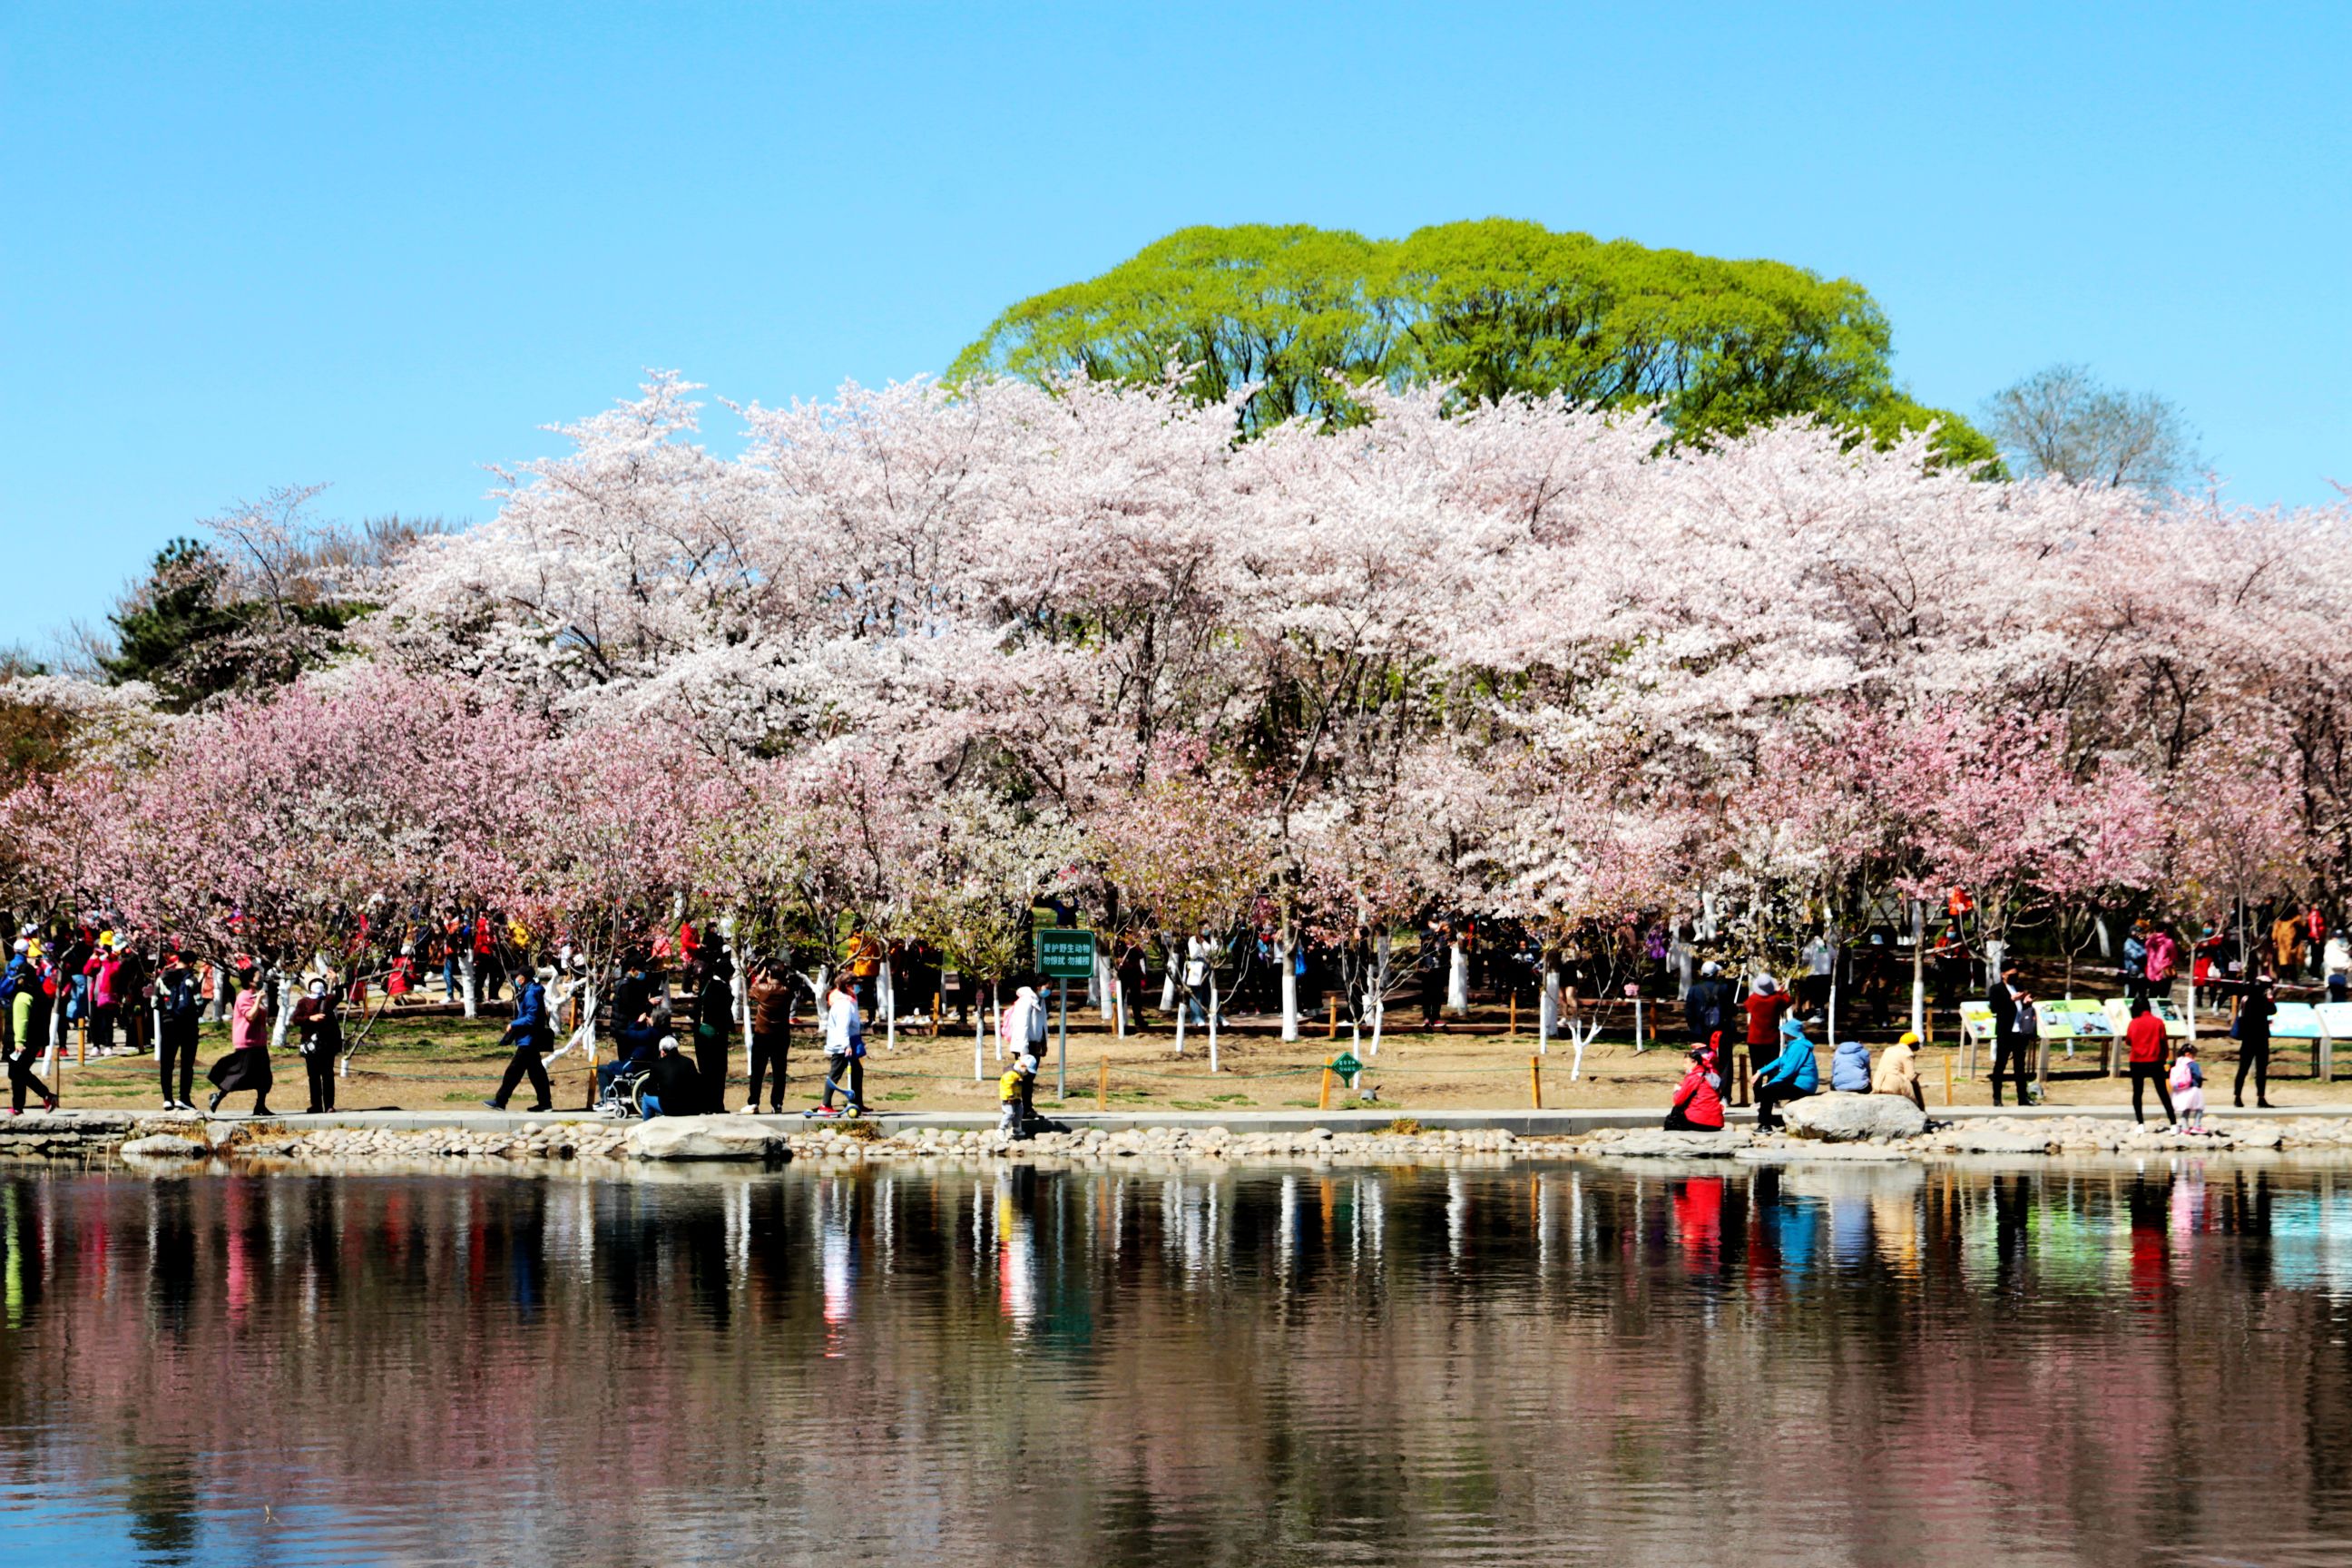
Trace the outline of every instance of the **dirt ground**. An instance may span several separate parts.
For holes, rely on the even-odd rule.
[[[1674,1034],[1638,1052],[1628,1034],[1605,1037],[1586,1049],[1579,1074],[1572,1047],[1558,1040],[1538,1058],[1531,1016],[1522,1011],[1516,1035],[1504,1009],[1484,1007],[1436,1032],[1390,1031],[1358,1081],[1372,1099],[1361,1100],[1335,1082],[1331,1109],[1517,1110],[1532,1102],[1531,1059],[1538,1062],[1545,1109],[1655,1107],[1663,1113],[1684,1063]],[[1101,1101],[1113,1109],[1209,1111],[1311,1108],[1319,1104],[1323,1064],[1349,1044],[1348,1031],[1318,1019],[1301,1040],[1285,1046],[1272,1020],[1243,1017],[1220,1034],[1219,1073],[1209,1073],[1205,1035],[1188,1029],[1183,1055],[1175,1056],[1173,1029],[1155,1017],[1147,1033],[1117,1039],[1094,1015],[1070,1017],[1067,1100],[1056,1095],[1057,1055],[1050,1040],[1036,1097],[1044,1109],[1093,1110]],[[508,1056],[498,1045],[501,1020],[394,1015],[378,1020],[353,1057],[337,1091],[339,1110],[465,1110],[494,1092]],[[992,1111],[999,1065],[991,1041],[975,1082],[972,1035],[950,1029],[936,1039],[926,1027],[901,1028],[894,1049],[878,1028],[868,1036],[867,1097],[875,1110]],[[67,1106],[132,1109],[160,1103],[154,1061],[147,1055],[89,1060],[58,1075]],[[2095,1052],[2086,1047],[2072,1059],[2053,1047],[2050,1102],[2084,1106],[2128,1102],[2128,1082],[2099,1075]],[[2352,1075],[2323,1086],[2312,1077],[2308,1045],[2276,1046],[2272,1101],[2285,1106],[2352,1103]],[[1991,1098],[1985,1079],[1965,1078],[1960,1052],[1938,1044],[1923,1063],[1931,1112],[1943,1100],[1947,1062],[1950,1065],[1953,1104],[1985,1104]],[[813,1034],[795,1032],[786,1106],[806,1107],[821,1089],[822,1058]],[[2215,1019],[2206,1047],[2210,1102],[2227,1106],[2236,1048]],[[584,1107],[593,1080],[576,1052],[551,1064],[558,1105]],[[273,1109],[300,1111],[305,1093],[300,1059],[289,1049],[277,1058]],[[201,1071],[227,1049],[225,1025],[204,1030],[197,1083],[199,1105],[209,1092]],[[729,1105],[743,1104],[748,1064],[741,1037],[733,1039]]]

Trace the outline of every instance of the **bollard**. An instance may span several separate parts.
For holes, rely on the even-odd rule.
[[[931,1011],[932,1024],[932,1037],[935,1040],[940,1037],[943,1017],[943,992],[935,992],[933,1006]]]
[[[1098,1060],[1098,1073],[1097,1096],[1098,1110],[1108,1110],[1108,1063],[1106,1058]]]
[[[1328,1110],[1331,1087],[1333,1075],[1329,1068],[1326,1067],[1322,1069],[1318,1102],[1318,1110]]]
[[[1531,1109],[1538,1110],[1542,1110],[1541,1087],[1541,1070],[1542,1059],[1540,1056],[1529,1056],[1528,1062],[1530,1073]]]
[[[1338,1005],[1336,994],[1328,998],[1328,1020],[1327,1027],[1327,1040],[1336,1040],[1338,1018]]]
[[[1509,994],[1508,1034],[1511,1037],[1516,1037],[1518,1033],[1517,1020],[1517,1000],[1516,988]]]
[[[1944,1105],[1948,1108],[1954,1104],[1953,1058],[1950,1051],[1946,1051],[1943,1056],[1944,1079]]]

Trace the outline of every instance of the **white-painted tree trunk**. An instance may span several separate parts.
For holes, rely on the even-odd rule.
[[[1209,1005],[1207,1017],[1209,1071],[1213,1074],[1219,1071],[1219,1016],[1221,1008],[1214,961],[1208,963]]]
[[[1096,961],[1096,981],[1102,1021],[1116,1024],[1118,1011],[1118,977],[1109,953],[1097,950]]]
[[[895,999],[895,977],[890,961],[885,956],[877,970],[877,1004],[883,1010],[885,1016],[886,1049],[896,1051],[896,1019],[898,1011]]]
[[[263,983],[272,987],[273,1021],[269,1048],[274,1052],[283,1049],[287,1037],[290,1007],[288,1004],[286,977],[281,973],[273,972],[272,977]]]
[[[1164,948],[1166,955],[1166,965],[1163,972],[1163,984],[1160,1006],[1163,1012],[1173,1009],[1178,990],[1181,959],[1173,946]]]
[[[1281,1038],[1286,1042],[1296,1042],[1299,1037],[1299,1002],[1296,964],[1296,937],[1286,933],[1277,941],[1276,952],[1281,965],[1280,986],[1282,1018]]]
[[[1549,1055],[1549,1041],[1558,1033],[1559,1022],[1559,994],[1560,978],[1559,969],[1548,961],[1544,966],[1538,1008],[1538,1055]]]
[[[1173,1008],[1176,1023],[1174,1054],[1180,1058],[1184,1054],[1184,1050],[1189,1016],[1192,1010],[1191,1000],[1188,993],[1182,1005]]]
[[[988,1009],[975,994],[973,998],[974,1035],[974,1081],[985,1081],[985,1040]]]
[[[1447,1011],[1459,1015],[1467,1012],[1469,1005],[1469,963],[1466,951],[1459,942],[1449,942],[1449,969],[1445,1006]]]
[[[1913,942],[1914,955],[1910,1030],[1918,1037],[1923,1045],[1927,1038],[1926,1006],[1926,992],[1924,977],[1925,945],[1924,939],[1924,906],[1914,904]]]
[[[461,951],[459,967],[461,975],[463,1016],[470,1020],[478,1016],[478,996],[475,956],[469,938]]]
[[[1383,1036],[1385,995],[1389,982],[1391,948],[1391,934],[1384,930],[1375,939],[1374,948],[1375,955],[1370,986],[1370,1007],[1373,1019],[1373,1032],[1370,1046],[1370,1057],[1377,1058]]]

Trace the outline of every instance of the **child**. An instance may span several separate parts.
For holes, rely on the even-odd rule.
[[[2189,1132],[2202,1132],[2204,1104],[2202,1087],[2204,1078],[2193,1041],[2182,1045],[2169,1074],[2168,1084],[2182,1130]]]
[[[1036,1058],[1023,1052],[1014,1058],[1012,1065],[1002,1076],[1000,1082],[1000,1133],[1010,1140],[1024,1140],[1028,1135],[1024,1110],[1029,1085],[1033,1081],[1037,1067]]]

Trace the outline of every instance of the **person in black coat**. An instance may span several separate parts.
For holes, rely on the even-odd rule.
[[[159,1047],[161,1088],[166,1110],[193,1110],[193,1084],[200,1022],[205,1005],[197,974],[176,950],[168,955],[159,980],[158,999],[161,1026]],[[174,1062],[177,1066],[176,1091],[174,1085]]]
[[[714,956],[703,965],[694,1001],[694,1026],[698,1063],[705,1079],[704,1110],[712,1114],[723,1113],[734,1011],[733,968],[725,956]]]
[[[289,1023],[298,1030],[309,1091],[308,1113],[323,1114],[334,1111],[335,1068],[343,1045],[338,1000],[325,979],[312,979],[306,995],[295,1004]]]
[[[1733,1026],[1735,1002],[1732,985],[1721,977],[1720,965],[1712,960],[1703,963],[1699,979],[1692,984],[1685,999],[1685,1017],[1691,1041],[1702,1044],[1713,1041],[1718,1033],[1728,1031]]]
[[[687,1116],[704,1114],[707,1100],[706,1083],[699,1068],[680,1052],[676,1036],[664,1036],[659,1042],[658,1054],[640,1097],[643,1117],[647,1120],[658,1115]]]
[[[2271,1022],[2275,1010],[2268,975],[2257,975],[2248,983],[2244,995],[2240,1004],[2232,1031],[2239,1043],[2238,1061],[2234,1085],[2234,1104],[2242,1109],[2245,1086],[2250,1068],[2255,1077],[2258,1107],[2268,1109],[2267,1080],[2271,1042]]]

